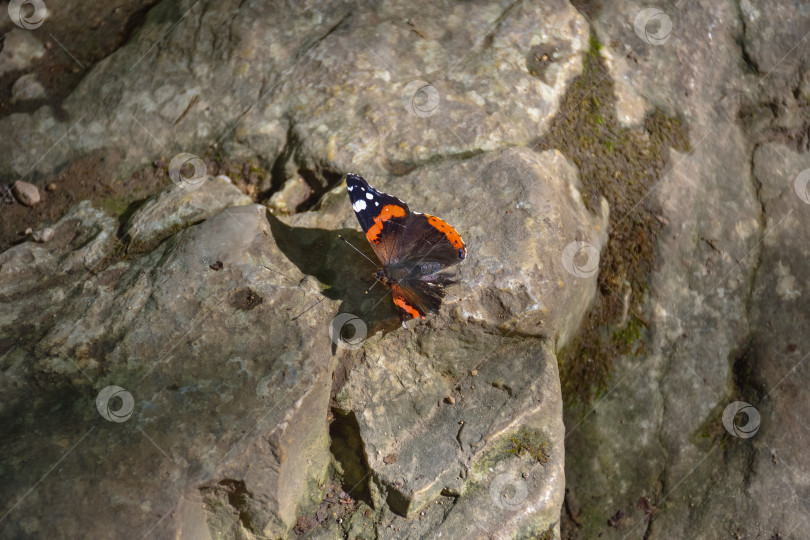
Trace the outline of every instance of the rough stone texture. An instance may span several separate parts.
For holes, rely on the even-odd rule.
[[[262,206],[234,207],[180,233],[140,259],[99,266],[114,248],[116,223],[84,202],[53,227],[56,235],[47,247],[28,242],[0,254],[0,294],[4,303],[0,334],[3,345],[2,416],[9,436],[3,439],[2,455],[16,457],[3,463],[2,475],[8,501],[2,513],[4,533],[12,537],[60,535],[65,538],[154,535],[161,537],[201,525],[185,519],[205,520],[199,497],[215,502],[224,493],[239,492],[211,512],[223,531],[243,527],[272,538],[286,532],[307,504],[329,460],[326,415],[332,365],[325,329],[331,316],[325,311],[310,311],[290,322],[290,313],[302,312],[318,299],[317,288],[298,288],[299,272],[276,247]],[[134,414],[122,424],[106,421],[96,409],[97,393],[109,385],[118,385],[134,396]],[[44,475],[44,464],[59,464],[59,473],[48,476],[46,485],[23,496]],[[194,502],[198,512],[174,511]],[[224,262],[220,271],[209,268],[212,259]]]
[[[12,94],[11,101],[14,102],[28,100],[39,99],[45,97],[46,93],[44,88],[41,83],[38,82],[35,74],[27,74],[17,79],[12,87]]]
[[[573,167],[557,152],[535,154],[523,148],[544,133],[587,45],[587,23],[567,2],[472,2],[449,8],[417,3],[354,6],[332,3],[205,3],[189,1],[157,3],[121,49],[93,67],[58,112],[51,105],[0,119],[0,175],[50,171],[92,149],[124,150],[126,168],[183,150],[200,153],[213,146],[232,159],[260,158],[273,175],[273,208],[290,213],[313,196],[324,195],[311,211],[280,220],[251,205],[217,211],[247,201],[232,190],[196,203],[204,193],[163,192],[122,227],[149,240],[142,255],[119,258],[116,221],[83,202],[55,225],[48,244],[23,243],[0,255],[0,415],[9,435],[1,440],[0,482],[6,489],[0,523],[11,537],[165,536],[246,538],[287,535],[300,518],[313,516],[320,525],[302,535],[308,538],[522,537],[557,532],[564,476],[571,508],[583,507],[564,532],[570,538],[801,538],[808,526],[807,381],[807,208],[795,179],[810,166],[808,13],[799,2],[780,1],[764,8],[750,1],[680,3],[664,8],[673,33],[656,46],[633,28],[644,2],[577,2],[588,13],[616,85],[617,117],[625,125],[638,125],[655,107],[681,119],[690,131],[691,152],[671,154],[671,169],[649,195],[662,209],[657,262],[645,301],[644,354],[614,359],[613,382],[592,407],[565,410],[567,435],[563,438],[555,351],[570,339],[594,292],[594,280],[566,273],[562,255],[571,241],[604,244],[607,207],[596,218],[583,210]],[[349,170],[458,227],[470,249],[440,315],[401,330],[381,287],[364,296],[373,267],[337,238],[338,232],[369,255],[339,180]],[[330,476],[360,472],[353,486],[369,496],[343,523],[320,517],[330,433],[325,419],[329,410],[357,433],[356,472],[333,451]],[[0,71],[26,69],[42,52],[36,34],[11,28],[0,54]],[[734,400],[750,401],[761,413],[762,428],[750,439],[732,437],[723,430],[722,411]],[[93,405],[99,390],[114,383],[132,392],[137,408],[122,424],[103,420]],[[361,315],[368,336],[357,350],[346,350],[328,340],[330,321],[338,312]]]
[[[431,196],[433,206],[462,231],[468,246],[468,257],[460,266],[460,281],[466,285],[447,299],[452,322],[421,327],[413,334],[399,333],[382,340],[371,339],[363,345],[363,362],[352,371],[337,398],[339,409],[357,422],[367,462],[381,497],[399,514],[413,517],[442,492],[462,495],[454,509],[433,533],[461,528],[470,531],[491,529],[506,537],[528,530],[536,533],[555,528],[562,499],[562,425],[556,411],[561,410],[559,381],[553,349],[579,322],[593,294],[593,278],[576,278],[565,270],[561,256],[566,245],[578,236],[602,246],[606,215],[597,220],[588,215],[579,198],[573,169],[557,151],[535,154],[525,149],[510,149],[455,164],[435,166],[377,187],[402,195],[413,209],[420,209],[428,186],[444,185],[442,201]],[[531,498],[515,506],[513,516],[497,507],[489,514],[472,511],[487,500],[492,508],[489,490],[493,477],[509,472],[519,477],[532,464],[508,459],[506,448],[520,429],[535,429],[537,440],[547,444],[551,454],[545,467],[536,467],[526,481]],[[507,333],[542,338],[528,341],[477,334],[477,324]],[[510,209],[484,223],[475,218],[485,206]],[[498,462],[504,467],[498,472],[487,469],[486,463]],[[367,320],[362,311],[352,311]]]
[[[45,52],[45,48],[37,38],[33,32],[16,27],[12,27],[8,32],[4,33],[4,37],[0,51],[0,77],[6,73],[24,69],[30,66],[32,61],[41,57]]]
[[[767,138],[804,148],[809,116],[795,97],[807,63],[807,13],[792,2],[779,2],[765,10],[750,3],[702,2],[663,7],[673,26],[671,37],[660,46],[644,42],[634,31],[633,23],[646,4],[635,2],[611,2],[598,9],[593,23],[613,62],[619,100],[639,96],[649,105],[679,116],[689,125],[691,153],[672,155],[671,168],[651,195],[660,202],[666,224],[659,239],[659,263],[652,275],[645,316],[652,323],[644,337],[647,354],[616,359],[611,387],[591,407],[566,409],[567,481],[583,510],[565,529],[569,538],[801,538],[808,526],[806,480],[798,471],[807,469],[806,430],[798,421],[806,408],[787,389],[806,380],[800,361],[809,349],[803,338],[808,312],[801,304],[802,280],[806,207],[793,192],[793,179],[808,162],[780,144],[754,149]],[[761,413],[762,428],[747,440],[727,434],[720,420],[725,406],[736,400],[752,403]],[[614,529],[607,522],[621,511],[625,514]],[[648,498],[652,514],[643,511],[643,496]]]
[[[290,222],[313,232],[289,247],[288,257],[335,290],[333,295],[344,300],[338,311],[358,316],[369,334],[361,350],[342,356],[346,379],[336,397],[337,411],[355,425],[363,443],[362,457],[375,508],[386,507],[410,520],[400,525],[414,538],[461,530],[506,538],[557,530],[564,485],[560,388],[554,351],[577,327],[594,293],[595,276],[579,279],[566,271],[562,257],[566,244],[583,239],[600,249],[605,239],[606,206],[601,217],[590,216],[582,204],[573,167],[556,151],[537,153],[515,147],[459,162],[451,161],[423,167],[418,172],[375,184],[376,188],[398,195],[417,211],[429,208],[455,225],[467,241],[468,257],[458,266],[461,286],[450,289],[441,315],[414,326],[414,332],[388,332],[398,324],[385,295],[362,293],[372,283],[370,266],[342,242],[328,246],[314,232],[343,225],[340,233],[368,252],[363,236],[349,229],[357,226],[342,184],[323,200],[319,211],[295,215]],[[547,445],[549,454],[545,463],[521,457],[512,440],[528,429],[534,445]],[[506,479],[509,486],[525,491],[518,502],[504,508],[494,503],[492,482]],[[353,285],[336,276],[335,258],[341,253],[355,259]],[[478,218],[491,207],[508,209],[483,222]],[[453,508],[441,511],[435,501],[454,496]],[[394,530],[376,529],[384,538],[401,536]]]
[[[245,4],[233,0],[212,4],[190,1],[164,2],[154,8],[135,38],[93,69],[62,106],[69,120],[59,120],[49,106],[30,114],[14,114],[0,120],[0,154],[11,157],[0,163],[0,173],[27,174],[32,168],[47,173],[74,155],[117,145],[124,154],[123,168],[143,163],[156,153],[186,150],[201,154],[212,142],[223,141],[232,156],[258,155],[271,160],[284,149],[295,167],[311,170],[324,182],[324,171],[364,170],[366,174],[412,169],[415,164],[439,156],[462,155],[518,144],[528,144],[544,132],[570,79],[581,70],[581,52],[587,47],[588,25],[570,4],[562,1],[546,3],[474,2],[450,9],[434,5],[416,6],[408,2],[354,7],[340,2],[297,2],[293,4]],[[434,89],[440,102],[434,115],[423,117],[405,109],[412,100],[433,104]],[[426,78],[433,85],[421,93],[410,82]],[[131,133],[135,139],[109,138],[108,133]],[[347,115],[365,122],[346,122]]]
[[[183,183],[173,184],[171,188],[155,195],[138,208],[128,221],[125,232],[129,240],[140,249],[151,248],[175,232],[188,226],[214,216],[226,207],[248,205],[252,201],[236,188],[226,176],[205,178],[194,184]]]
[[[272,195],[267,204],[270,209],[276,213],[283,214],[292,214],[296,212],[297,207],[309,199],[313,192],[304,179],[297,175],[296,177],[286,181],[281,189]]]
[[[32,206],[40,202],[40,195],[37,186],[30,183],[18,180],[13,184],[12,189],[13,193],[19,202],[27,206]]]
[[[114,251],[115,222],[84,203],[54,226],[53,250],[28,242],[6,251],[0,259],[2,291],[8,301],[1,342],[14,345],[4,354],[4,415],[15,436],[5,441],[4,455],[20,456],[5,466],[3,477],[16,504],[6,525],[13,534],[43,533],[58,526],[52,514],[42,515],[36,508],[64,508],[73,518],[58,525],[64,537],[133,532],[177,535],[206,523],[213,534],[284,535],[312,507],[328,456],[326,413],[335,358],[351,369],[338,397],[338,411],[355,418],[363,441],[368,483],[376,505],[406,516],[428,512],[433,521],[415,522],[410,534],[446,535],[459,530],[508,537],[557,531],[564,484],[560,387],[553,347],[576,327],[594,292],[595,277],[577,278],[567,272],[561,258],[566,243],[580,236],[601,247],[607,215],[593,217],[582,207],[574,170],[558,153],[511,149],[460,162],[441,163],[378,187],[396,192],[419,210],[428,204],[425,186],[433,186],[432,208],[463,230],[473,255],[461,265],[462,286],[449,296],[443,313],[410,331],[399,330],[388,295],[363,296],[370,276],[365,261],[336,238],[339,232],[352,239],[360,238],[343,184],[325,199],[319,212],[293,215],[289,225],[265,215],[260,205],[232,207],[173,236],[139,259],[99,265]],[[325,339],[334,310],[304,273],[331,287],[327,295],[340,310],[357,312],[368,325],[369,337],[361,350],[348,354]],[[133,394],[136,412],[125,422],[111,423],[92,407],[98,391],[114,384]],[[60,460],[60,475],[48,481],[48,489],[22,497],[41,471],[35,464]],[[476,200],[512,208],[485,224],[477,222]],[[451,511],[437,515],[436,499],[458,498]],[[35,334],[19,337],[13,329],[36,326]],[[172,191],[154,198],[153,210],[173,196]],[[209,180],[197,190],[215,192],[221,187]],[[163,218],[155,221],[170,229],[175,223]],[[39,308],[46,290],[50,307]],[[31,452],[35,439],[44,450]],[[354,228],[333,230],[343,222]],[[542,266],[545,280],[534,277]]]

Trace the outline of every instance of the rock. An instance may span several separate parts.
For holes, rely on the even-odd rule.
[[[313,192],[312,188],[308,185],[304,179],[296,175],[296,177],[286,181],[281,189],[273,194],[267,204],[269,208],[280,214],[294,214],[299,206],[306,201],[312,196]]]
[[[46,227],[41,230],[33,233],[33,240],[38,243],[44,243],[49,241],[53,237],[55,233],[53,229],[49,227]]]
[[[35,37],[35,33],[21,28],[13,27],[3,35],[2,49],[0,49],[0,77],[8,72],[22,70],[29,68],[34,60],[41,58],[45,53],[45,49],[39,40]]]
[[[290,84],[289,109],[292,113],[292,130],[301,145],[298,158],[308,169],[316,170],[324,155],[331,170],[361,172],[366,175],[401,174],[428,160],[528,144],[545,132],[571,79],[581,71],[581,55],[588,45],[588,32],[585,20],[567,1],[497,6],[473,3],[448,9],[438,5],[424,5],[413,15],[413,26],[402,23],[401,6],[389,4],[384,8],[354,13],[343,31],[334,33],[327,46],[313,50],[313,62],[304,64]],[[278,110],[276,100],[263,105],[264,114],[244,119],[245,132],[258,134],[262,119]],[[345,109],[362,111],[353,122],[345,114]],[[374,39],[374,47],[355,46]],[[545,55],[547,59],[537,64],[536,58]]]
[[[43,98],[46,96],[45,90],[41,83],[38,82],[34,73],[24,75],[15,81],[12,87],[11,103],[15,103],[19,101],[31,100]]]
[[[647,352],[615,359],[611,383],[594,403],[566,408],[566,480],[581,502],[580,525],[564,526],[566,536],[573,539],[611,535],[607,522],[620,514],[622,538],[751,536],[788,537],[809,526],[807,502],[801,498],[804,481],[779,462],[786,455],[792,469],[810,466],[794,420],[806,413],[806,405],[795,402],[797,387],[807,376],[798,361],[810,345],[802,338],[807,321],[800,267],[807,224],[803,222],[806,212],[792,183],[808,162],[779,144],[761,144],[769,139],[803,145],[801,135],[785,137],[769,107],[774,103],[786,104],[775,112],[799,127],[803,121],[793,94],[809,49],[798,46],[807,26],[806,14],[790,19],[798,3],[785,1],[763,10],[744,0],[739,6],[704,2],[689,9],[674,5],[657,11],[655,25],[669,20],[672,32],[663,44],[645,40],[644,3],[624,1],[607,3],[593,15],[598,39],[614,58],[628,58],[617,73],[647,105],[678,115],[690,128],[690,153],[671,153],[671,168],[649,197],[661,206],[664,226],[656,242],[659,257],[652,272],[644,316],[651,325],[638,340]],[[723,425],[724,412],[736,401],[751,403],[761,416],[759,431],[745,439]],[[728,424],[744,425],[744,414]],[[633,27],[642,17],[642,32]]]
[[[0,254],[0,297],[13,298],[41,285],[46,287],[51,283],[60,279],[97,266],[109,256],[114,248],[116,227],[115,220],[102,212],[93,208],[89,201],[83,201],[74,207],[61,219],[51,226],[56,237],[65,239],[65,243],[60,243],[59,250],[53,250],[32,242],[26,242],[15,246]],[[0,319],[0,330],[5,331],[23,312],[4,310]],[[36,299],[28,298],[31,304],[36,305]]]
[[[0,292],[8,305],[0,313],[0,342],[16,344],[4,353],[2,421],[16,435],[1,442],[3,456],[21,456],[4,463],[2,478],[9,496],[4,531],[18,537],[34,518],[40,532],[58,530],[66,538],[138,533],[165,537],[182,531],[216,529],[229,530],[243,521],[267,537],[280,537],[295,524],[296,512],[309,510],[329,460],[326,414],[333,363],[325,333],[332,315],[328,310],[306,310],[321,297],[319,287],[298,286],[302,276],[276,246],[262,206],[236,206],[173,236],[152,253],[106,265],[98,265],[114,248],[117,222],[83,202],[52,227],[57,234],[47,248],[27,241],[0,254]],[[37,508],[69,505],[70,520]],[[204,262],[209,258],[225,261],[223,270],[214,271]],[[60,460],[59,474],[47,475],[47,464]],[[18,329],[36,321],[38,331],[21,334]],[[267,343],[287,343],[289,348],[269,349]],[[90,483],[76,482],[89,473],[95,479]],[[30,346],[42,351],[29,357]]]
[[[35,185],[19,180],[13,184],[12,190],[15,196],[20,203],[27,206],[33,206],[40,202],[40,197],[38,189]]]
[[[56,191],[57,187],[57,186],[55,183],[51,182],[46,186],[46,190],[50,192],[52,192]]]
[[[468,241],[468,258],[460,267],[463,287],[454,287],[440,314],[408,331],[400,329],[389,297],[364,295],[370,276],[364,261],[336,237],[362,240],[343,184],[326,194],[317,212],[300,213],[283,223],[257,205],[233,206],[195,225],[186,223],[150,251],[114,262],[116,221],[83,202],[55,225],[49,250],[28,241],[0,255],[0,292],[13,299],[0,322],[0,341],[17,325],[38,327],[5,358],[3,420],[18,436],[1,443],[3,455],[29,455],[35,463],[50,463],[72,447],[81,447],[81,459],[64,459],[45,491],[36,489],[14,509],[7,526],[12,536],[23,524],[16,516],[36,516],[41,530],[52,530],[58,525],[35,508],[69,506],[72,522],[58,524],[65,537],[149,530],[161,537],[206,526],[212,536],[248,522],[264,536],[284,536],[302,516],[315,514],[329,457],[329,430],[325,420],[337,361],[353,366],[337,389],[335,413],[359,435],[368,469],[363,488],[383,512],[426,515],[408,522],[409,535],[448,536],[459,530],[515,535],[522,531],[555,534],[564,489],[561,399],[554,348],[572,334],[595,290],[595,274],[576,278],[562,254],[574,237],[590,241],[601,250],[606,214],[594,217],[582,206],[574,168],[558,153],[513,148],[460,162],[438,163],[394,180],[379,179],[378,186],[408,200],[414,210],[433,210],[458,227]],[[228,199],[227,182],[210,180],[193,191],[178,185],[152,199],[126,225],[167,220],[168,207],[185,216],[185,208],[212,191]],[[360,312],[367,337],[351,355],[339,340],[323,340],[336,312]],[[39,468],[19,463],[3,479],[15,502],[43,475]],[[483,225],[476,204],[509,208]],[[76,478],[87,474],[87,459],[93,463],[93,481],[77,487]],[[542,266],[547,283],[537,283],[530,260]],[[448,496],[458,500],[448,515],[440,503]],[[75,405],[52,412],[69,395]],[[435,404],[451,394],[456,404]],[[104,406],[115,395],[123,405]],[[367,523],[361,514],[345,523]],[[30,348],[44,352],[28,361]],[[112,495],[116,506],[102,504]]]
[[[807,329],[807,171],[808,14],[796,1],[677,4],[658,9],[638,1],[577,2],[588,19],[564,1],[533,3],[465,3],[461,8],[399,2],[357,8],[338,1],[281,5],[227,1],[174,10],[158,4],[122,48],[91,68],[58,112],[49,106],[0,118],[0,174],[46,173],[93,149],[124,150],[122,170],[189,148],[272,165],[272,208],[284,218],[266,215],[224,181],[208,180],[195,191],[177,185],[148,201],[123,224],[134,249],[119,258],[116,221],[83,202],[56,223],[49,243],[22,242],[0,255],[0,355],[0,419],[11,435],[0,440],[1,481],[10,495],[2,514],[9,537],[118,535],[304,537],[559,537],[557,521],[569,522],[565,538],[791,537],[808,528],[806,431]],[[575,167],[558,151],[536,153],[525,148],[546,133],[589,48],[589,22],[614,85],[616,119],[625,126],[644,126],[653,110],[677,117],[689,130],[690,149],[670,153],[670,168],[644,197],[662,230],[648,239],[658,256],[633,307],[644,328],[632,336],[634,352],[614,357],[610,382],[593,403],[563,407],[556,357],[562,346],[576,346],[579,325],[593,297],[609,224],[607,203],[589,199],[596,217],[585,209]],[[364,174],[372,184],[452,223],[468,242],[468,254],[439,314],[400,329],[385,289],[371,289],[373,266],[336,238],[339,232],[371,258],[340,181],[348,170]],[[127,420],[115,423],[94,408],[100,391],[115,385],[130,393],[136,408]],[[363,334],[354,345],[326,339],[336,315],[347,315]],[[325,501],[321,481],[347,483],[358,500]],[[33,35],[11,31],[5,39],[37,49]],[[724,418],[737,401],[750,403],[749,413]],[[142,127],[166,126],[154,141]],[[743,415],[761,424],[741,433]],[[561,519],[563,487],[569,487],[568,509]],[[0,64],[16,61],[5,47]],[[101,408],[112,419],[120,410]]]
[[[391,181],[375,181],[375,187],[406,200],[413,211],[430,210],[454,225],[467,242],[468,256],[459,266],[461,287],[451,287],[440,316],[427,325],[416,325],[413,332],[393,333],[383,338],[373,332],[382,325],[398,323],[388,303],[383,317],[372,308],[384,299],[362,294],[369,280],[348,288],[353,293],[340,309],[362,320],[368,336],[362,343],[362,362],[350,361],[355,367],[336,396],[341,421],[355,428],[364,445],[362,458],[375,482],[369,488],[373,502],[409,518],[424,511],[432,517],[422,522],[408,521],[408,532],[418,537],[487,531],[508,537],[522,531],[555,532],[563,499],[563,427],[557,415],[562,406],[556,360],[551,344],[565,343],[577,326],[594,291],[595,273],[581,278],[570,272],[565,258],[566,246],[577,240],[591,242],[598,255],[604,239],[607,210],[597,218],[584,210],[574,168],[556,151],[537,153],[515,147],[462,161],[435,164]],[[320,211],[293,215],[292,222],[309,230],[319,230],[342,215],[340,223],[353,227],[354,218],[343,186],[321,200]],[[315,275],[329,275],[331,251],[299,246],[290,257]],[[437,501],[449,495],[456,499],[454,510],[444,519],[436,521]],[[351,249],[339,243],[331,249],[358,259]],[[481,214],[494,207],[507,209],[482,221]],[[513,333],[535,336],[536,343],[510,337]],[[397,454],[396,462],[385,461],[385,457]]]
[[[162,18],[147,18],[143,28],[107,61],[98,63],[61,107],[77,124],[59,121],[50,107],[0,120],[0,152],[13,158],[0,164],[0,173],[50,172],[56,164],[93,150],[118,148],[125,156],[121,171],[152,160],[165,151],[163,144],[145,135],[142,126],[178,123],[172,135],[173,152],[183,148],[205,148],[225,132],[234,135],[222,143],[231,157],[242,159],[287,157],[291,178],[301,169],[325,191],[350,169],[370,176],[410,170],[415,165],[442,156],[457,156],[530,143],[546,130],[570,81],[581,69],[581,53],[588,47],[587,21],[567,2],[516,5],[475,2],[452,9],[397,2],[383,7],[351,7],[340,1],[280,6],[227,1],[214,6],[200,5],[191,8],[191,17],[179,17],[165,44],[173,53],[163,58],[153,46],[154,36],[164,31]],[[186,68],[202,53],[221,60],[196,67],[192,84]],[[206,39],[220,32],[225,23],[238,41]],[[116,114],[101,115],[98,102]],[[38,159],[46,149],[52,149],[48,160]],[[356,46],[376,39],[375,47]],[[64,137],[70,144],[55,144]]]
[[[135,247],[144,250],[149,249],[169,236],[189,225],[209,218],[230,206],[241,206],[251,204],[251,200],[236,188],[226,176],[217,176],[192,187],[181,184],[174,184],[168,189],[153,196],[134,212],[125,227],[126,235]]]

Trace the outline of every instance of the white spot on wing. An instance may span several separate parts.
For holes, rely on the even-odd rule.
[[[375,206],[379,206],[379,202],[377,201],[375,201]]]
[[[366,203],[364,200],[360,199],[355,202],[354,201],[353,208],[355,212],[359,212],[365,209],[366,209]]]
[[[355,186],[347,186],[347,189],[348,191],[352,191],[354,187]]]
[[[370,200],[372,200],[374,197],[375,196],[371,193],[366,193],[366,198]]]

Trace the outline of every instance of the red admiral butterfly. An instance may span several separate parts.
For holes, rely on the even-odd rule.
[[[404,327],[405,315],[424,319],[428,312],[437,313],[445,293],[445,287],[455,282],[441,271],[460,262],[466,255],[465,243],[454,228],[438,217],[410,211],[407,205],[397,198],[375,190],[362,177],[349,173],[347,177],[347,190],[357,218],[371,245],[383,266],[374,274],[375,278],[392,289],[394,303]]]

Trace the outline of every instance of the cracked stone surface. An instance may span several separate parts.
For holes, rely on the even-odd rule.
[[[425,204],[424,181],[445,194],[432,204],[466,234],[476,262],[463,265],[461,295],[449,297],[443,313],[411,331],[400,330],[387,294],[368,297],[366,263],[336,237],[363,238],[356,229],[338,228],[354,219],[343,184],[333,190],[318,212],[298,214],[284,224],[259,205],[233,206],[164,240],[153,252],[104,266],[115,247],[116,222],[84,202],[54,226],[55,236],[47,248],[29,241],[2,253],[0,280],[10,308],[3,325],[4,412],[14,436],[4,442],[4,455],[20,456],[4,466],[4,481],[17,500],[39,472],[29,460],[48,461],[70,448],[48,490],[22,499],[7,527],[15,535],[37,534],[59,527],[66,538],[131,531],[172,534],[206,525],[212,534],[287,535],[300,514],[310,512],[328,459],[326,414],[335,362],[354,366],[337,398],[338,410],[357,418],[375,504],[408,518],[447,497],[457,499],[447,513],[432,523],[414,522],[412,535],[464,530],[506,537],[557,531],[564,486],[561,399],[554,346],[575,328],[594,294],[595,275],[578,279],[567,272],[560,256],[571,238],[584,238],[601,247],[607,215],[591,216],[581,203],[574,168],[558,153],[511,149],[463,161],[440,164],[380,187],[395,190],[417,209]],[[361,351],[330,350],[328,327],[335,310],[353,309],[368,323],[369,336]],[[99,391],[113,384],[133,395],[134,416],[121,423],[109,422],[92,407]],[[500,241],[463,211],[487,193],[486,201],[515,208],[499,217]],[[174,185],[143,208],[152,212],[184,187]],[[220,192],[222,182],[209,180],[197,188],[203,201]],[[542,294],[526,287],[540,267],[547,278]],[[74,518],[66,522],[37,508],[68,508]],[[495,312],[480,308],[484,297],[494,298]],[[14,328],[36,327],[36,332],[15,337]],[[481,191],[461,189],[464,177]],[[325,295],[308,275],[330,288]],[[33,441],[45,448],[31,453]],[[177,224],[160,220],[169,231]]]
[[[163,2],[153,9],[134,39],[94,67],[62,105],[69,119],[62,122],[48,105],[31,114],[13,114],[0,120],[0,152],[9,158],[0,163],[0,174],[46,172],[77,155],[117,145],[124,154],[122,170],[142,164],[158,152],[183,150],[202,153],[211,143],[224,143],[231,156],[259,155],[271,162],[285,147],[299,165],[315,170],[345,171],[355,167],[369,175],[405,170],[436,156],[462,155],[531,142],[544,133],[570,80],[581,70],[581,53],[587,46],[587,22],[568,2],[472,2],[449,9],[431,4],[389,3],[381,9],[334,2],[297,2],[293,4],[246,4],[233,0],[215,5],[202,2]],[[108,137],[108,133],[131,134],[134,139]],[[423,78],[430,83],[412,85]]]
[[[309,311],[290,323],[288,313],[304,311],[318,297],[317,288],[298,288],[299,273],[273,243],[265,208],[256,204],[230,208],[173,236],[150,254],[104,267],[103,261],[114,249],[116,222],[83,202],[54,226],[55,238],[46,245],[25,242],[0,254],[0,292],[5,300],[0,341],[3,345],[2,414],[8,435],[2,442],[4,459],[2,477],[8,499],[19,503],[4,509],[3,534],[12,537],[50,536],[56,530],[65,538],[147,535],[163,537],[206,524],[201,499],[212,502],[234,482],[241,486],[241,503],[212,510],[212,521],[228,531],[240,523],[240,512],[248,514],[252,533],[273,537],[284,534],[295,522],[297,512],[312,496],[329,460],[326,414],[333,360],[327,342],[318,338],[331,317],[324,311]],[[114,384],[132,396],[131,418],[118,423],[104,419],[127,405],[113,400],[96,410],[98,392]],[[39,463],[59,463],[59,472],[47,478],[47,487],[20,498],[43,474]],[[224,263],[218,271],[210,266],[215,260]],[[267,343],[286,344],[268,348]]]
[[[606,3],[593,20],[599,38],[614,60],[618,97],[628,96],[685,118],[690,130],[691,153],[671,155],[671,169],[651,196],[659,201],[667,224],[658,239],[659,257],[644,310],[652,323],[646,336],[647,354],[619,359],[608,391],[591,407],[566,409],[567,485],[582,509],[564,528],[566,538],[723,538],[800,538],[808,526],[807,481],[798,471],[807,467],[806,428],[798,422],[807,408],[788,389],[807,380],[800,361],[810,349],[799,328],[807,325],[807,310],[801,307],[806,261],[804,243],[808,208],[794,192],[793,181],[808,162],[792,148],[805,148],[802,134],[810,117],[792,89],[800,84],[807,64],[807,48],[800,46],[802,35],[809,29],[807,15],[790,2],[779,2],[765,11],[749,2],[664,7],[673,25],[672,35],[662,45],[647,44],[634,33],[633,22],[645,5],[635,2]],[[720,419],[726,406],[736,400],[751,403],[761,415],[761,427],[754,437],[746,439],[727,434]],[[773,115],[755,105],[759,99],[780,101]],[[758,146],[765,137],[780,142]],[[748,71],[751,64],[760,66],[760,72]],[[645,496],[653,513],[643,509]],[[793,132],[784,126],[805,126]]]
[[[193,182],[182,182],[153,196],[135,211],[127,223],[125,234],[137,248],[146,249],[153,247],[176,231],[214,216],[226,207],[247,205],[251,203],[251,199],[237,189],[226,176],[192,178]],[[204,189],[198,189],[202,183],[207,183]]]
[[[117,176],[182,151],[261,163],[270,179],[261,187],[278,218],[221,179],[195,189],[169,188],[117,220],[83,201],[50,226],[55,234],[47,243],[21,242],[0,255],[0,424],[0,485],[4,486],[0,528],[4,537],[308,538],[801,538],[810,525],[808,434],[807,242],[810,169],[810,13],[801,2],[698,1],[661,7],[673,31],[657,44],[637,29],[643,2],[508,2],[348,4],[340,1],[263,3],[168,1],[145,3],[113,53],[88,67],[65,100],[48,98],[0,118],[0,177],[33,181],[94,150],[122,155]],[[545,134],[571,81],[579,74],[593,32],[615,86],[617,118],[626,126],[639,126],[653,109],[678,117],[689,130],[690,152],[671,151],[668,171],[648,196],[661,210],[656,263],[644,301],[643,353],[615,358],[612,380],[592,406],[562,408],[557,350],[571,341],[597,290],[595,276],[574,277],[563,258],[571,242],[589,242],[598,253],[606,243],[609,209],[603,201],[594,216],[583,206],[576,169],[560,152],[527,149]],[[468,255],[439,315],[401,329],[382,287],[371,289],[373,267],[338,238],[338,233],[371,257],[340,180],[348,171],[363,173],[373,185],[455,225],[468,243]],[[65,51],[42,36],[3,20],[0,76],[29,82],[38,62]],[[734,400],[752,404],[762,425],[749,439],[731,434],[723,424],[723,411]],[[358,315],[366,337],[356,349],[330,341],[329,326],[339,312]],[[114,384],[133,396],[133,416],[114,423],[129,394],[121,393],[97,410],[98,393]],[[68,0],[49,17],[80,6]]]
[[[583,207],[576,170],[558,151],[538,153],[525,148],[544,133],[571,79],[579,73],[589,33],[584,19],[569,3],[476,3],[451,9],[394,3],[381,10],[335,2],[289,6],[163,2],[152,8],[131,40],[90,70],[57,110],[50,105],[0,118],[0,142],[2,174],[43,173],[97,148],[122,153],[121,172],[170,152],[214,149],[236,159],[258,155],[290,187],[273,200],[288,209],[309,192],[323,196],[316,209],[278,220],[219,177],[197,186],[175,185],[143,202],[118,222],[84,201],[53,226],[56,235],[47,245],[24,242],[1,254],[0,281],[7,303],[2,326],[3,414],[12,436],[4,440],[2,478],[10,495],[3,525],[12,536],[41,536],[58,529],[63,537],[126,535],[252,538],[295,536],[301,518],[317,514],[329,468],[341,466],[330,453],[329,413],[354,417],[360,439],[371,525],[358,509],[354,523],[382,537],[476,534],[503,538],[542,534],[558,537],[564,482],[562,404],[555,351],[572,336],[595,293],[595,272],[575,277],[570,269],[587,263],[564,251],[574,242],[586,242],[597,255],[606,240],[607,204],[594,216]],[[339,179],[350,167],[418,209],[439,214],[463,231],[470,253],[440,315],[402,331],[384,291],[362,294],[371,283],[367,263],[337,238],[338,232],[369,254]],[[329,340],[329,324],[337,312],[358,313],[369,335],[361,350],[346,350]],[[48,479],[48,489],[26,492],[42,472],[40,465],[61,458],[58,475]],[[334,521],[309,534],[329,534]],[[426,113],[436,90],[439,107]]]
[[[344,352],[340,357],[348,372],[336,395],[337,411],[355,422],[362,442],[362,460],[367,465],[372,503],[410,520],[399,524],[413,538],[456,531],[509,538],[557,530],[564,483],[561,399],[554,348],[575,330],[594,293],[594,276],[579,279],[566,271],[561,258],[566,245],[575,240],[589,241],[599,250],[605,239],[606,205],[601,216],[590,216],[582,204],[574,169],[558,151],[538,153],[516,148],[459,161],[440,163],[375,186],[404,198],[415,211],[428,205],[463,232],[469,255],[459,267],[459,280],[466,286],[451,288],[440,316],[414,328],[414,332],[388,332],[398,324],[386,296],[362,294],[371,282],[365,261],[355,264],[354,285],[335,275],[334,259],[354,253],[347,246],[326,244],[321,231],[343,225],[342,234],[368,251],[362,235],[348,231],[355,226],[344,185],[337,188],[324,199],[319,211],[294,215],[282,236],[299,237],[294,246],[283,243],[286,253],[301,269],[337,289],[334,295],[345,300],[338,310],[359,316],[370,332],[361,350]],[[533,444],[547,446],[549,454],[544,464],[521,456],[513,440],[530,427]],[[483,224],[477,219],[480,201],[509,210]],[[502,488],[519,490],[520,498],[511,505],[494,503]],[[454,497],[453,507],[439,511],[436,501]],[[376,530],[383,537],[398,537],[403,531]]]

